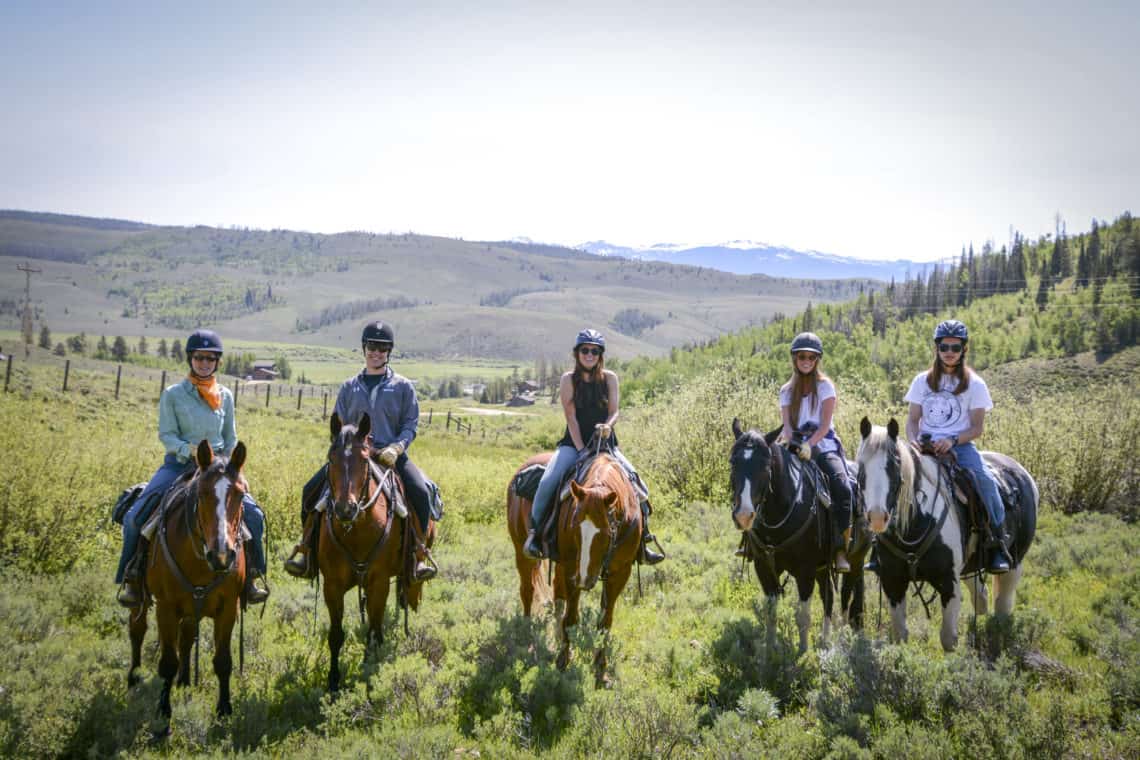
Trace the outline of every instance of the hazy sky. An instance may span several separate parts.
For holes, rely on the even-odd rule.
[[[1011,226],[1033,236],[1051,231],[1058,211],[1074,232],[1127,209],[1140,214],[1140,16],[1125,3],[840,3],[406,2],[393,3],[2,3],[0,19],[0,207],[123,218],[154,223],[412,232],[478,239],[531,238],[570,245],[601,238],[615,243],[716,242],[742,238],[873,258],[954,256],[965,242],[1007,241]]]

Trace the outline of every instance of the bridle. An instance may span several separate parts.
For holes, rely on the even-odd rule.
[[[372,459],[370,455],[370,447],[364,444],[363,449],[368,467],[368,471],[356,495],[355,500],[347,502],[352,509],[351,517],[343,518],[338,513],[337,518],[346,532],[351,530],[360,514],[372,509],[379,497],[391,475],[391,469],[382,470]],[[330,446],[329,453],[330,465],[328,472],[332,473],[332,455],[337,446]],[[369,495],[369,488],[374,481],[378,487]],[[335,500],[329,512],[336,511]]]

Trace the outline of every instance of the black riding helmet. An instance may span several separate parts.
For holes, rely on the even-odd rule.
[[[390,348],[394,347],[394,330],[390,325],[381,321],[367,323],[363,330],[361,340],[363,348],[369,341],[376,342],[387,343]]]
[[[804,332],[797,335],[792,342],[790,351],[793,355],[801,351],[815,353],[821,356],[823,355],[823,347],[821,339],[815,334],[811,332]]]
[[[942,338],[949,337],[961,339],[964,345],[968,340],[968,330],[965,324],[958,320],[951,319],[940,322],[934,330],[933,339],[935,343],[939,342]]]
[[[574,352],[583,345],[597,345],[604,353],[605,347],[605,340],[603,335],[597,330],[587,328],[579,332],[576,339],[574,347]]]

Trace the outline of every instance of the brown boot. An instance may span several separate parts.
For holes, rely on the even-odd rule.
[[[291,555],[284,563],[284,569],[291,575],[301,578],[313,578],[316,574],[315,562],[310,559],[310,552],[315,543],[315,532],[317,528],[319,513],[313,512],[308,515],[304,523],[303,536],[301,540],[295,547]]]
[[[413,573],[413,578],[414,582],[421,582],[430,580],[436,576],[438,571],[433,561],[430,561],[430,556],[424,546],[420,545],[416,551],[416,564]]]
[[[130,561],[125,571],[124,582],[117,594],[117,600],[120,605],[129,608],[137,608],[142,602],[143,597],[142,590],[142,577],[145,570],[145,564],[149,546],[149,541],[144,537],[140,537],[138,546],[135,554]]]

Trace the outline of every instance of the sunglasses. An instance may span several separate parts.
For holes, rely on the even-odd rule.
[[[386,352],[391,350],[391,345],[386,343],[369,341],[365,345],[365,350],[369,352]]]
[[[798,353],[795,357],[797,361],[815,361],[819,359],[819,355],[814,353],[808,352]]]
[[[587,347],[583,347],[579,349],[579,354],[584,355],[596,356],[600,356],[603,354],[603,350],[599,348]]]
[[[937,347],[940,352],[956,353],[961,353],[965,347],[961,344],[938,343]]]
[[[192,361],[208,362],[215,363],[218,361],[218,356],[215,354],[193,354],[191,357]]]

